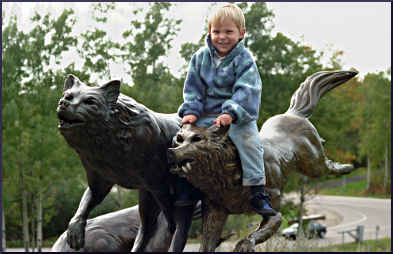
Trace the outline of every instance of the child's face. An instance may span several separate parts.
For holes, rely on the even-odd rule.
[[[220,56],[225,56],[235,47],[239,40],[243,38],[245,33],[245,28],[240,31],[233,21],[229,19],[226,19],[222,22],[216,22],[212,24],[209,33],[211,37],[212,43],[218,52]]]

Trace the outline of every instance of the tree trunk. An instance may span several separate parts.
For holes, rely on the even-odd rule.
[[[388,160],[388,152],[389,154],[388,149],[389,151],[388,144],[388,140],[386,139],[385,144],[385,173],[384,178],[383,185],[385,188],[386,191],[388,188],[388,180],[389,174],[388,163],[389,165]],[[386,137],[387,139],[388,135],[386,133]]]
[[[38,252],[42,252],[42,213],[42,190],[41,185],[39,185],[39,189],[37,205],[37,213],[38,211],[37,218],[37,250]]]
[[[389,149],[388,144],[390,139],[389,138],[389,131],[391,130],[391,126],[389,126],[390,121],[387,120],[389,120],[389,116],[391,113],[389,110],[389,104],[391,103],[386,103],[386,110],[385,127],[386,131],[385,146],[385,167],[384,180],[384,184],[385,190],[389,190],[387,189],[391,187],[389,186],[388,185],[389,172],[388,163],[389,165],[388,160]]]
[[[2,247],[1,251],[5,251],[6,247],[6,231],[5,218],[4,207],[3,205],[1,212],[2,210],[2,245],[1,245]]]
[[[24,183],[24,173],[22,168],[21,170],[21,176],[22,200],[22,206],[23,226],[23,232],[24,246],[25,252],[29,252],[29,245],[30,241],[29,232],[28,211],[27,202],[27,194]]]
[[[30,227],[31,237],[31,244],[32,252],[35,252],[35,241],[36,239],[35,220],[36,222],[35,217],[34,200],[35,200],[33,195],[29,195],[31,196],[30,208],[31,214],[32,215]]]
[[[303,226],[303,217],[304,211],[305,193],[305,183],[306,185],[305,177],[302,176],[300,182],[300,200],[299,207],[298,222],[299,226],[298,227],[297,238],[302,238],[304,237]]]
[[[367,188],[366,186],[367,191],[369,190],[370,186],[371,172],[370,159],[371,158],[367,157]]]

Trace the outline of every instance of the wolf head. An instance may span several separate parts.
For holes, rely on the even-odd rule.
[[[205,189],[197,184],[220,185],[226,182],[225,185],[232,184],[241,180],[241,171],[239,158],[235,147],[228,135],[229,126],[225,127],[217,127],[213,125],[209,127],[198,127],[188,124],[182,127],[174,138],[172,148],[168,149],[168,158],[172,173],[185,177],[197,187]],[[228,177],[228,179],[221,178],[220,175]],[[214,182],[215,181],[220,181],[220,183]]]
[[[69,75],[64,85],[63,94],[58,104],[57,110],[57,114],[59,121],[58,127],[62,134],[82,128],[86,128],[86,125],[93,125],[98,121],[109,121],[110,115],[113,111],[120,92],[120,81],[117,80],[111,81],[99,87],[90,87],[84,84],[73,75]]]

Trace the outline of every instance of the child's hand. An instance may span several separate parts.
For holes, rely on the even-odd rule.
[[[222,114],[218,116],[216,120],[214,120],[214,124],[215,123],[217,127],[229,125],[231,124],[233,120],[231,115],[227,114]]]
[[[190,123],[191,124],[197,121],[197,117],[194,115],[185,115],[182,120],[181,125],[182,126],[187,123]]]

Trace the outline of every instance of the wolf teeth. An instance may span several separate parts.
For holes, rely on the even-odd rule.
[[[187,162],[186,165],[187,169],[190,170],[191,170],[191,167],[190,162]]]
[[[170,172],[175,173],[181,170],[180,169],[179,167],[174,167],[170,169]]]
[[[184,166],[182,166],[182,168],[183,172],[188,173],[188,169]]]

